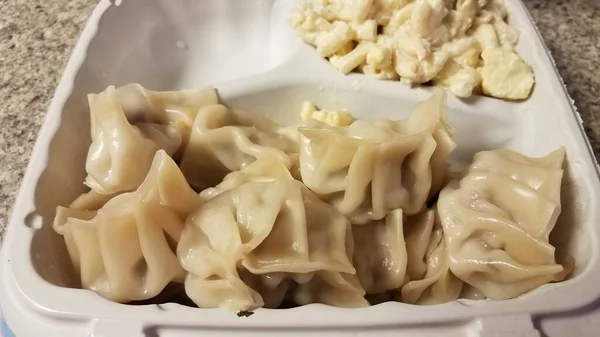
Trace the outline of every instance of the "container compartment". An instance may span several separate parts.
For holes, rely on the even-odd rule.
[[[533,66],[537,84],[531,98],[519,104],[485,97],[475,97],[465,100],[449,97],[447,114],[456,128],[457,150],[451,159],[455,169],[463,168],[477,151],[505,147],[533,156],[543,155],[562,144],[568,150],[562,192],[562,213],[550,238],[556,247],[558,260],[567,255],[575,257],[576,268],[567,281],[543,286],[518,298],[504,301],[478,301],[464,300],[428,307],[389,302],[362,309],[342,309],[316,304],[284,310],[259,309],[250,318],[240,318],[224,310],[191,308],[177,303],[130,305],[110,302],[90,291],[79,289],[62,238],[51,229],[56,206],[68,204],[84,190],[84,165],[90,140],[87,94],[102,91],[108,86],[137,82],[153,90],[174,90],[213,84],[226,105],[262,113],[282,123],[292,124],[299,118],[300,104],[307,99],[326,108],[347,107],[360,119],[403,118],[432,91],[426,88],[410,88],[396,82],[382,82],[357,74],[343,76],[293,34],[285,18],[294,1],[278,0],[146,1],[142,0],[112,1],[105,0],[100,2],[80,38],[58,87],[35,147],[15,207],[0,260],[0,298],[8,323],[19,337],[42,331],[48,336],[191,336],[202,332],[213,336],[241,331],[249,336],[318,332],[326,336],[377,333],[413,336],[488,336],[510,326],[525,336],[537,336],[537,317],[558,316],[573,310],[588,311],[594,308],[585,306],[600,298],[598,248],[600,191],[597,166],[576,114],[548,55],[520,0],[507,0],[512,22],[520,28],[521,38],[518,53]]]

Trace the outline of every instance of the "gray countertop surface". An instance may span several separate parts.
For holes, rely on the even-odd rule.
[[[62,71],[81,30],[96,3],[88,0],[5,0],[0,2],[0,223],[0,241],[6,226],[37,134]],[[592,0],[524,0],[555,59],[557,66],[580,113],[597,157],[600,153],[600,37],[600,1]]]

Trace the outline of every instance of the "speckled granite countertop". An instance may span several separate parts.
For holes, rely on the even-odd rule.
[[[5,0],[0,2],[0,212],[0,240],[9,217],[10,212],[24,173],[33,144],[53,93],[68,57],[84,24],[97,1],[83,0]],[[598,157],[600,153],[600,41],[600,1],[591,0],[524,0],[532,14],[555,59],[560,72],[563,77],[584,121],[587,133]]]

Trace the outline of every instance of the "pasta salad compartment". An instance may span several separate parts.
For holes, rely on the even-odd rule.
[[[480,11],[508,11],[520,40],[481,54],[484,63],[505,52],[530,65],[538,84],[528,100],[516,103],[487,97],[456,98],[454,88],[412,87],[357,74],[342,75],[300,38],[287,19],[299,4],[295,1],[154,1],[131,0],[120,3],[102,1],[92,15],[62,77],[37,142],[15,208],[0,261],[0,306],[9,326],[18,335],[78,336],[85,335],[120,336],[264,335],[320,333],[339,336],[358,331],[411,336],[555,335],[545,327],[559,317],[586,329],[570,311],[594,312],[600,263],[597,258],[599,173],[571,104],[529,17],[519,1],[477,1]],[[311,1],[335,14],[332,29],[346,22],[356,34],[366,34],[372,19],[384,35],[403,8],[435,7],[436,1],[367,1],[371,13],[354,12],[332,1]],[[455,17],[470,1],[442,2]],[[502,24],[496,16],[489,23],[497,35]],[[369,62],[360,67],[367,74]]]
[[[308,43],[315,46],[318,53],[329,60],[333,66],[344,73],[355,71],[383,80],[399,80],[408,85],[430,83],[448,88],[457,97],[468,97],[477,92],[493,97],[514,100],[524,99],[529,96],[534,84],[534,76],[530,67],[515,52],[519,37],[519,30],[507,23],[509,13],[502,0],[375,0],[350,1],[328,0],[310,0],[301,3],[291,13],[289,21],[299,36]]]

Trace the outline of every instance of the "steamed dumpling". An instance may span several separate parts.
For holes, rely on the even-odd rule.
[[[376,294],[400,288],[406,282],[407,252],[403,229],[403,213],[401,209],[396,209],[388,214],[384,219],[374,221],[366,225],[352,225],[356,253],[354,257],[354,265],[361,284],[368,294]]]
[[[453,181],[439,194],[438,207],[450,259],[450,267],[453,273],[491,299],[507,299],[516,297],[546,283],[562,279],[566,273],[564,268],[555,261],[554,248],[547,239],[560,213],[560,191],[563,172],[562,167],[565,154],[563,147],[542,158],[532,158],[507,150],[486,151],[478,153],[460,181]]]
[[[141,122],[149,122],[168,125],[174,123],[182,125],[182,145],[176,155],[179,156],[187,143],[193,122],[199,110],[204,107],[210,105],[217,104],[218,100],[214,89],[210,87],[197,89],[191,89],[175,91],[166,91],[162,92],[149,90],[136,83],[131,83],[116,89],[116,93],[128,119],[133,124]]]
[[[407,256],[408,255],[407,275],[410,280],[401,288],[401,300],[406,303],[417,304],[437,304],[455,300],[460,296],[463,285],[462,281],[452,274],[449,268],[449,259],[441,225],[434,210],[427,210],[423,213],[407,218],[405,227]]]
[[[304,275],[297,275],[289,274],[297,285],[289,291],[288,298],[293,302],[299,305],[304,305],[314,303],[322,303],[338,307],[349,308],[356,308],[368,306],[370,304],[364,299],[365,293],[355,274],[327,271],[321,271],[315,273],[314,277],[308,278],[308,282],[300,282]]]
[[[213,88],[161,93],[148,91],[136,84],[131,84],[115,90],[114,86],[110,86],[102,93],[88,95],[90,109],[92,142],[87,156],[85,184],[98,193],[111,195],[133,190],[138,187],[148,172],[156,151],[162,149],[170,156],[182,150],[187,141],[190,125],[199,109],[204,106],[217,103],[216,93]]]
[[[189,186],[177,166],[165,151],[161,150],[156,153],[146,178],[136,191],[119,195],[107,202],[97,211],[58,207],[54,225],[55,230],[64,237],[71,260],[81,279],[82,287],[96,292],[108,299],[119,302],[149,299],[157,295],[172,281],[182,282],[185,274],[176,257],[175,248],[184,226],[185,218],[202,204],[202,200]]]
[[[180,164],[182,171],[193,188],[199,191],[219,184],[228,173],[238,171],[260,158],[267,157],[276,158],[290,169],[297,158],[297,143],[291,138],[279,133],[280,128],[277,124],[262,116],[243,111],[231,109],[221,105],[212,105],[201,110],[195,120],[189,142],[184,153]]]
[[[104,206],[107,202],[115,196],[110,194],[102,194],[97,192],[93,190],[91,190],[82,194],[72,202],[69,206],[69,208],[79,210],[85,210],[92,211],[97,210]]]
[[[445,162],[446,158],[456,145],[452,140],[453,130],[446,118],[444,109],[445,97],[444,92],[438,92],[427,101],[420,104],[411,117],[404,121],[379,120],[376,124],[358,120],[347,127],[331,127],[323,125],[299,127],[301,136],[300,147],[300,164],[302,180],[309,188],[334,205],[355,224],[364,224],[370,221],[382,219],[391,210],[401,207],[405,215],[416,214],[423,210],[429,197],[438,192],[442,185],[447,168]]]
[[[338,306],[358,306],[367,305],[362,288],[358,284],[351,261],[353,249],[352,234],[348,220],[331,206],[321,201],[300,182],[285,178],[267,182],[250,182],[217,195],[189,217],[178,247],[178,254],[181,264],[188,272],[185,284],[188,296],[200,307],[223,307],[232,310],[250,310],[267,304],[272,307],[279,305],[284,295],[297,294],[303,298]],[[279,295],[274,299],[270,295],[272,291]],[[267,301],[262,296],[270,296]]]
[[[457,145],[453,139],[455,131],[446,114],[446,99],[445,92],[441,90],[437,90],[429,99],[424,101],[417,105],[415,110],[406,120],[393,121],[386,119],[379,120],[376,124],[387,127],[402,134],[414,134],[420,132],[430,133],[434,140],[436,145],[430,160],[431,178],[430,197],[438,193],[447,182],[449,174],[449,165],[446,160],[451,153],[455,150]]]
[[[281,161],[273,157],[262,157],[238,171],[232,172],[227,175],[219,185],[204,190],[199,194],[203,199],[208,200],[224,192],[238,187],[249,182],[268,182],[284,178],[289,179],[294,179],[289,170]]]
[[[427,210],[419,214],[411,216],[404,216],[400,208],[389,213],[384,219],[375,221],[365,225],[353,225],[353,232],[355,248],[358,253],[354,255],[354,263],[360,282],[368,294],[381,294],[391,291],[401,292],[400,300],[407,303],[416,304],[428,304],[441,303],[454,300],[460,295],[463,283],[450,272],[448,264],[448,257],[441,227],[437,221],[434,226],[435,214],[434,210]]]
[[[305,305],[313,303],[323,303],[346,308],[354,308],[367,306],[368,302],[364,298],[365,294],[356,276],[351,274],[327,271],[323,271],[307,273],[282,273],[252,274],[244,270],[239,270],[241,277],[247,286],[256,291],[262,299],[266,308],[276,308],[284,302]]]

